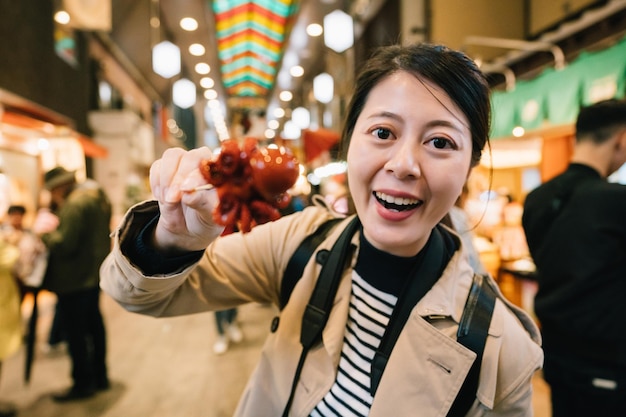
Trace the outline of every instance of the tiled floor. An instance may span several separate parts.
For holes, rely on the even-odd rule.
[[[20,410],[18,417],[230,417],[247,379],[258,359],[260,347],[269,329],[269,324],[274,313],[273,308],[257,305],[248,305],[240,309],[240,321],[245,337],[243,342],[234,346],[223,357],[212,354],[212,344],[215,339],[215,328],[213,314],[201,314],[170,319],[155,319],[126,312],[105,295],[102,304],[109,340],[108,360],[113,388],[90,399],[72,403],[58,404],[51,400],[50,394],[69,386],[69,362],[65,352],[43,353],[42,346],[49,327],[55,299],[47,293],[39,297],[41,307],[38,334],[39,344],[30,384],[26,386],[23,381],[24,357],[23,351],[9,359],[5,364],[0,384],[0,400],[16,402]],[[536,417],[550,417],[548,389],[538,374],[535,378],[535,392],[533,404]],[[25,304],[24,312],[28,313],[29,305]]]

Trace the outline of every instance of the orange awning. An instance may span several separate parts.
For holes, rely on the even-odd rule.
[[[108,155],[108,149],[95,143],[87,136],[79,133],[67,126],[59,125],[23,114],[9,111],[4,111],[2,115],[0,122],[15,126],[19,128],[34,130],[47,137],[53,137],[57,135],[68,137],[75,137],[80,142],[86,157],[95,158],[106,158]]]
[[[86,136],[82,135],[78,135],[78,139],[87,157],[96,158],[106,158],[108,155],[108,149],[94,142]]]

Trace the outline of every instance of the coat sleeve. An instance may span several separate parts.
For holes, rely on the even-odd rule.
[[[230,308],[247,302],[278,303],[280,282],[288,260],[305,235],[331,216],[324,208],[312,207],[272,222],[255,227],[249,234],[236,233],[220,237],[209,246],[200,260],[169,274],[146,275],[123,253],[124,241],[137,235],[136,229],[143,227],[142,217],[133,215],[146,209],[146,204],[140,204],[127,213],[120,227],[115,233],[113,249],[100,267],[101,288],[127,310],[154,316],[172,316]],[[152,217],[158,213],[154,210]]]

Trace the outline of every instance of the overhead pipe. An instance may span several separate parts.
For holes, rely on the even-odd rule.
[[[522,40],[501,38],[477,36],[469,36],[465,38],[464,45],[470,45],[494,47],[524,51],[548,51],[552,53],[555,63],[555,69],[559,70],[565,68],[565,56],[561,48],[553,43],[541,41],[528,41]]]
[[[516,77],[514,71],[508,67],[504,65],[484,64],[479,66],[479,67],[483,73],[496,73],[503,74],[505,78],[505,85],[506,91],[510,91],[514,90],[516,82]]]

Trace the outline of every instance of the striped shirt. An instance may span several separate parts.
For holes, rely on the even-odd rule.
[[[371,363],[381,340],[397,299],[395,296],[379,291],[363,280],[357,273],[353,270],[352,291],[349,313],[339,365],[336,382],[310,415],[314,417],[323,416],[368,416],[373,398],[370,393],[370,385]]]
[[[352,273],[352,286],[350,306],[336,380],[330,390],[309,415],[313,417],[323,417],[338,416],[343,417],[368,416],[373,399],[370,392],[371,380],[371,366],[376,350],[379,346],[399,295],[410,272],[420,259],[419,255],[409,258],[402,258],[380,251],[369,244],[361,233],[361,247],[355,268]]]

